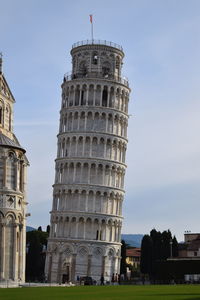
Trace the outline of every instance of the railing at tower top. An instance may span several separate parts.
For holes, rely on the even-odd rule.
[[[115,81],[118,83],[120,83],[128,87],[129,87],[129,83],[127,78],[109,74],[104,75],[100,73],[89,73],[89,72],[85,74],[78,73],[74,74],[70,72],[69,72],[64,75],[64,82],[78,79],[104,79],[108,80]]]
[[[103,40],[99,40],[93,39],[91,40],[85,40],[77,42],[72,45],[72,49],[80,46],[89,45],[103,45],[113,47],[117,49],[118,49],[123,52],[123,50],[122,46],[119,45],[115,43],[109,41]]]

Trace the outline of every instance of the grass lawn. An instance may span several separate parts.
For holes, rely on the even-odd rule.
[[[182,299],[187,300],[198,299],[200,300],[200,285],[154,285],[148,286],[91,286],[69,287],[71,288],[63,287],[44,287],[16,288],[0,289],[0,300],[64,300],[99,300],[128,300],[126,299],[135,300],[166,300],[176,300]]]

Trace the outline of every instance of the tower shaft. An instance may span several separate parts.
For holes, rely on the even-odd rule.
[[[78,43],[74,45],[71,51],[73,66],[72,72],[65,75],[62,87],[62,101],[60,115],[60,125],[58,137],[58,148],[56,164],[55,182],[53,188],[53,202],[51,214],[51,228],[46,261],[46,271],[49,281],[56,282],[74,281],[79,277],[89,276],[98,281],[102,273],[106,280],[111,280],[113,274],[120,273],[120,259],[122,215],[122,205],[124,197],[124,178],[126,166],[125,161],[127,142],[128,108],[129,92],[128,81],[121,77],[121,70],[124,53],[120,46],[108,42],[92,41],[92,43]]]

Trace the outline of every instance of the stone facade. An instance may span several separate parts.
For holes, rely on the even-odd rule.
[[[84,42],[73,45],[71,52],[73,68],[71,73],[65,75],[62,87],[62,101],[60,115],[60,125],[58,137],[58,149],[55,170],[55,182],[53,188],[53,202],[51,214],[51,228],[48,243],[45,272],[49,282],[56,282],[75,281],[77,277],[90,276],[98,281],[103,273],[105,280],[111,280],[112,274],[120,273],[122,210],[122,205],[124,197],[124,178],[126,166],[125,161],[127,142],[129,88],[127,80],[121,78],[121,71],[124,54],[120,46],[106,42],[94,41],[90,43]]]
[[[0,282],[7,280],[18,282],[25,282],[25,251],[26,229],[26,198],[25,194],[26,178],[26,168],[28,164],[24,149],[20,145],[16,137],[13,132],[13,105],[15,100],[10,90],[2,71],[2,57],[0,57]]]

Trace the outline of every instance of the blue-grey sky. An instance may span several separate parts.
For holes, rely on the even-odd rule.
[[[110,0],[77,0],[73,1],[63,0],[0,0],[0,50],[4,55],[4,73],[16,99],[15,110],[15,123],[14,130],[22,145],[26,148],[30,164],[28,180],[28,211],[32,214],[28,219],[28,225],[37,227],[41,224],[44,228],[49,222],[49,213],[52,201],[52,185],[54,181],[54,160],[56,156],[56,135],[58,131],[61,96],[61,85],[63,74],[71,69],[70,49],[74,42],[90,38],[90,29],[89,14],[93,14],[95,38],[112,41],[122,45],[125,53],[123,74],[128,77],[132,91],[130,99],[129,114],[133,115],[129,118],[129,141],[127,157],[126,192],[123,211],[124,219],[123,233],[147,233],[153,228],[160,230],[170,229],[181,241],[185,230],[200,232],[200,116],[200,0],[126,0],[122,1]]]

